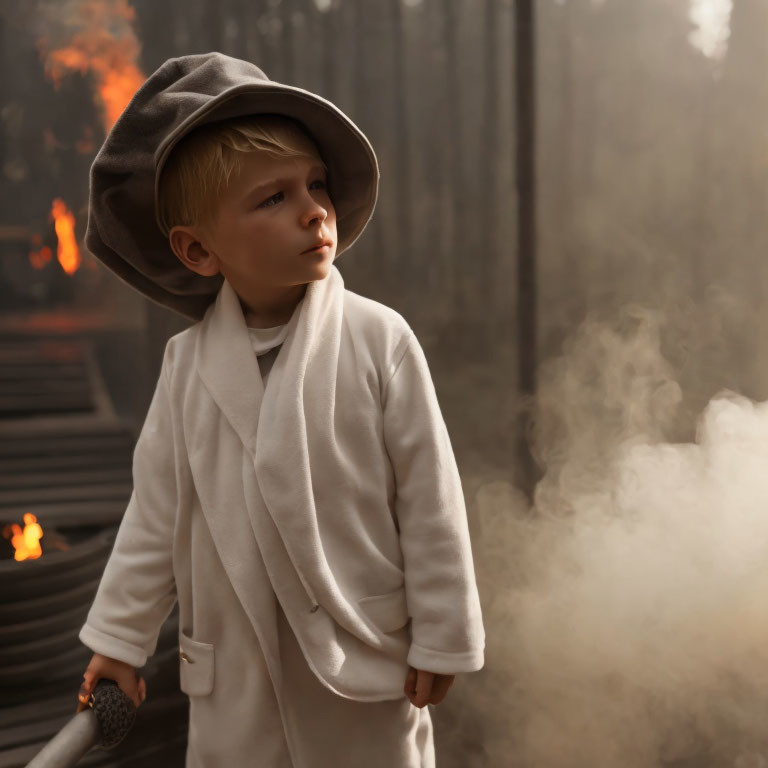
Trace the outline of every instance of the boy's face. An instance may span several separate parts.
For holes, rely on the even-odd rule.
[[[183,232],[176,244],[172,241],[175,250],[186,266],[201,274],[213,275],[220,271],[245,302],[257,305],[260,298],[290,287],[326,278],[334,259],[337,245],[336,213],[328,193],[326,172],[316,159],[304,157],[279,158],[257,151],[244,154],[240,172],[233,176],[227,189],[221,194],[213,222],[204,233],[200,228],[181,227],[175,228]],[[330,241],[330,247],[305,252],[321,240]],[[182,258],[180,248],[188,258]]]

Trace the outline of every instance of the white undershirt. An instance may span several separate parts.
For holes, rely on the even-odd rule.
[[[257,356],[263,355],[273,348],[282,344],[287,334],[287,329],[288,323],[279,326],[268,328],[247,328],[253,349]]]
[[[272,367],[279,352],[279,348],[286,337],[288,324],[269,328],[247,328],[250,340],[258,361],[259,369],[265,387]]]

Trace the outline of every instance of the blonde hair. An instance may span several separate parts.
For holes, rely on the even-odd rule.
[[[327,170],[315,142],[299,123],[283,115],[261,114],[228,119],[204,125],[193,130],[178,143],[171,152],[162,170],[158,187],[158,212],[163,234],[168,237],[173,226],[200,226],[206,229],[214,220],[219,196],[226,188],[233,174],[241,168],[242,152],[263,151],[277,157],[307,157],[318,160]]]

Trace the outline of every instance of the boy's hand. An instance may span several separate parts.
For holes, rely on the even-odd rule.
[[[122,691],[131,699],[137,709],[146,697],[146,684],[144,679],[139,676],[135,669],[127,663],[95,653],[92,658],[84,674],[84,681],[78,693],[78,706],[76,712],[81,712],[88,706],[87,702],[90,695],[99,679],[105,678],[114,680]]]
[[[404,688],[404,692],[414,706],[422,708],[427,704],[439,704],[445,697],[456,676],[429,672],[424,670],[418,670],[409,666]]]

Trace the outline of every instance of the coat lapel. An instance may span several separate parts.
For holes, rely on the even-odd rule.
[[[197,369],[208,390],[250,454],[255,452],[258,417],[264,392],[264,388],[257,360],[251,345],[242,309],[237,294],[225,279],[216,299],[202,322],[195,353]]]

